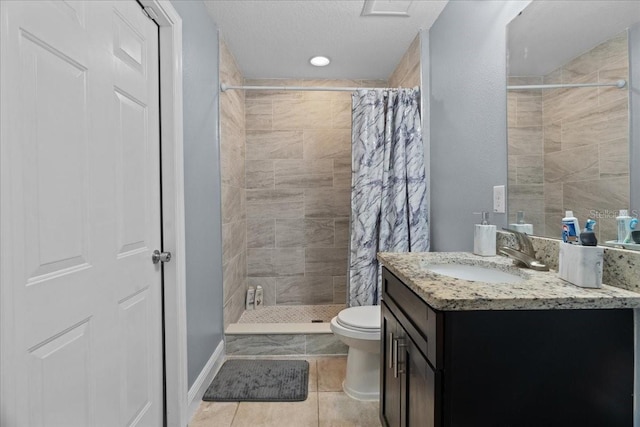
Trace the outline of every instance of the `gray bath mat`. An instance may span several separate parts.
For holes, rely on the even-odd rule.
[[[308,392],[308,383],[309,365],[307,361],[301,360],[226,360],[203,396],[204,401],[256,401],[275,402],[302,401],[306,400]]]

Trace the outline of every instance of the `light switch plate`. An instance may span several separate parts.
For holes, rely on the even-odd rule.
[[[494,213],[506,213],[506,203],[505,188],[504,184],[499,186],[493,186],[493,209]]]

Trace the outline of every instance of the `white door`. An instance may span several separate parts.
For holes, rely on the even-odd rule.
[[[159,125],[158,52],[157,26],[145,16],[136,1],[29,1],[1,1],[2,138],[0,148],[1,266],[0,303],[2,319],[2,401],[0,424],[4,427],[162,426],[163,412],[162,383],[161,266],[152,264],[151,251],[160,248]]]

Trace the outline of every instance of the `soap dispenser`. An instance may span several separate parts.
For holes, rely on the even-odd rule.
[[[496,256],[496,225],[490,225],[488,220],[489,216],[489,212],[480,212],[475,214],[481,215],[482,219],[480,224],[475,224],[474,237],[474,246],[473,253],[482,256]]]
[[[524,211],[517,211],[517,218],[516,223],[508,225],[510,229],[531,235],[533,234],[533,225],[529,223],[525,223],[525,215]]]

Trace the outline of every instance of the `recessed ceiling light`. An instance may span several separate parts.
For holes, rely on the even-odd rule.
[[[330,59],[328,57],[322,56],[315,56],[310,59],[310,63],[315,66],[320,67],[326,66],[330,63]]]

